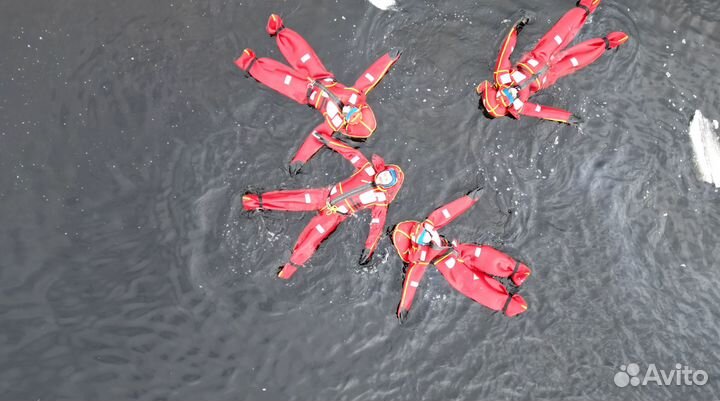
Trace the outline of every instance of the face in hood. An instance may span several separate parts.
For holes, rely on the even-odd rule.
[[[398,176],[397,172],[393,169],[387,169],[382,171],[375,176],[374,180],[376,185],[383,188],[387,189],[392,187],[398,183]]]

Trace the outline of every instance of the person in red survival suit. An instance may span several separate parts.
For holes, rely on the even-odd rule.
[[[245,210],[318,211],[318,215],[313,218],[300,235],[291,255],[290,261],[281,268],[278,277],[289,280],[293,274],[308,261],[323,241],[347,218],[369,208],[372,213],[369,234],[360,258],[360,264],[368,264],[380,238],[384,231],[388,207],[394,200],[404,181],[404,174],[398,165],[387,165],[379,155],[373,155],[371,162],[359,151],[334,138],[327,138],[317,135],[316,139],[320,140],[322,144],[336,151],[351,162],[356,169],[355,173],[347,180],[325,188],[276,191],[259,194],[247,194],[243,196],[243,206]]]
[[[402,322],[406,319],[420,282],[428,266],[434,265],[451,285],[462,294],[495,311],[501,311],[508,316],[514,316],[527,311],[527,304],[521,296],[510,291],[495,278],[508,278],[519,288],[532,272],[526,265],[516,261],[509,256],[487,245],[459,244],[455,241],[449,241],[438,232],[475,204],[479,199],[483,188],[478,188],[464,196],[436,210],[423,222],[407,221],[398,224],[393,231],[392,240],[398,253],[407,266],[401,299],[397,311],[397,316]]]
[[[369,138],[376,129],[377,125],[373,111],[367,103],[366,96],[382,79],[397,61],[402,53],[398,50],[392,50],[373,63],[358,79],[353,86],[348,87],[336,81],[334,74],[327,70],[313,49],[297,32],[284,26],[283,21],[277,14],[271,14],[266,29],[268,35],[276,37],[278,47],[291,67],[269,58],[257,58],[252,49],[245,49],[242,54],[235,62],[237,66],[258,81],[301,104],[315,108],[323,114],[325,121],[313,130],[291,161],[289,169],[291,174],[297,174],[305,163],[324,145],[315,134],[328,138],[336,132],[355,140],[363,140]]]
[[[485,81],[477,86],[476,91],[481,98],[480,107],[488,118],[511,116],[518,119],[522,116],[527,116],[574,125],[580,124],[582,119],[568,111],[532,103],[527,100],[536,93],[553,85],[558,79],[571,74],[591,64],[602,56],[606,51],[618,47],[630,38],[625,33],[619,32],[609,33],[606,37],[588,40],[566,50],[566,48],[575,37],[588,18],[597,8],[601,0],[580,0],[575,8],[566,13],[546,35],[542,37],[534,49],[527,54],[513,67],[510,57],[515,47],[518,34],[526,24],[531,22],[531,16],[524,16],[516,22],[503,42],[494,70],[494,82]]]

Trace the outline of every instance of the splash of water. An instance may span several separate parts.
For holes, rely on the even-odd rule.
[[[716,188],[720,188],[720,142],[715,131],[717,127],[717,122],[712,123],[709,119],[705,118],[700,110],[696,110],[695,114],[691,122],[689,130],[689,134],[695,156],[695,160],[700,178],[707,183],[714,184]]]

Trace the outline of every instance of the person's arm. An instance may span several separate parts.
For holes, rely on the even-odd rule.
[[[327,137],[325,138],[330,138],[332,133],[329,127],[323,122],[313,129],[296,153],[289,165],[289,171],[291,175],[295,175],[299,173],[302,168],[322,147],[327,145],[319,138]]]
[[[357,149],[340,140],[328,135],[323,135],[317,134],[315,138],[330,149],[338,153],[350,162],[356,170],[361,168],[369,163],[368,159]]]
[[[466,195],[455,200],[437,209],[429,215],[427,219],[433,226],[437,230],[438,230],[446,226],[468,210],[478,201],[484,188],[480,187],[471,191]]]
[[[410,264],[406,271],[401,298],[397,311],[397,317],[402,322],[406,320],[418,287],[424,275],[428,265],[414,262]]]
[[[365,94],[369,93],[384,77],[399,59],[402,52],[396,49],[393,49],[376,61],[364,72],[362,74],[355,83],[353,87]]]
[[[582,119],[568,111],[560,109],[527,102],[521,110],[520,115],[538,118],[551,121],[563,123],[571,125],[577,125],[581,123]]]
[[[512,79],[510,75],[510,69],[512,68],[512,64],[510,58],[515,47],[518,34],[517,23],[513,25],[503,41],[500,48],[493,73],[494,81],[497,87],[505,87],[512,83]]]
[[[362,265],[369,263],[381,237],[384,232],[388,207],[385,205],[373,207],[369,232],[359,263]]]
[[[512,66],[510,59],[516,45],[518,35],[525,25],[530,24],[533,18],[532,13],[525,12],[525,14],[515,22],[501,44],[494,70],[494,79],[495,83],[498,88],[506,87],[513,83],[510,73]]]

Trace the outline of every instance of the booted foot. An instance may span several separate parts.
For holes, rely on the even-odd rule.
[[[523,298],[519,295],[515,294],[511,298],[507,307],[504,313],[509,317],[513,317],[525,312],[528,308],[527,304]]]
[[[294,176],[298,174],[300,172],[304,165],[304,163],[298,161],[290,163],[289,167],[289,171],[290,175]]]
[[[622,32],[614,32],[603,38],[606,44],[606,49],[608,50],[616,48],[623,44],[629,40],[629,36]]]
[[[272,37],[278,33],[285,28],[282,18],[276,14],[271,14],[268,21],[266,28],[266,32]]]
[[[235,63],[241,70],[250,72],[249,70],[257,59],[257,58],[253,50],[246,48],[238,59],[235,60]]]
[[[297,271],[297,267],[291,263],[289,261],[288,263],[281,267],[278,273],[278,277],[282,279],[289,280]]]
[[[511,277],[511,279],[515,286],[520,287],[531,274],[531,270],[524,264],[521,263],[518,268],[518,271],[514,273]]]

